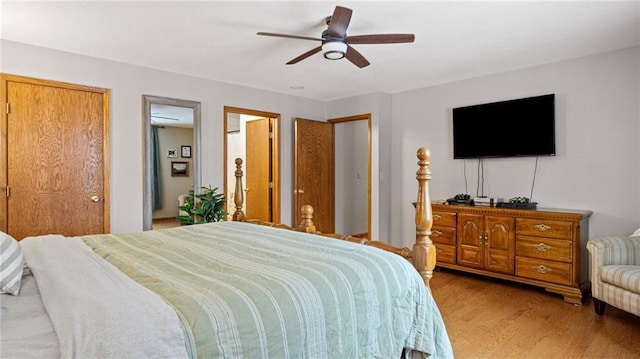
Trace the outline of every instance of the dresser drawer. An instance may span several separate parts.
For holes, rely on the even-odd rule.
[[[516,243],[516,255],[556,261],[561,261],[571,263],[572,259],[572,242],[569,240],[565,240],[545,238],[521,236],[517,236]]]
[[[446,245],[442,244],[435,244],[436,252],[436,263],[445,263],[456,264],[456,250],[455,246]]]
[[[456,243],[456,227],[449,227],[435,226],[431,229],[432,233],[430,237],[434,243],[453,245],[457,244]]]
[[[432,215],[433,223],[434,226],[452,227],[456,227],[456,213],[446,212],[442,212],[434,211]]]
[[[571,278],[571,264],[519,257],[516,257],[516,275],[518,276],[550,282],[565,285],[572,285]]]
[[[516,233],[519,235],[524,235],[541,237],[565,239],[572,239],[573,235],[572,230],[572,223],[564,221],[555,221],[535,219],[530,219],[516,218]]]

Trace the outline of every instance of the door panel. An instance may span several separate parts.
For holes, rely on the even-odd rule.
[[[483,264],[482,260],[484,251],[483,242],[484,235],[483,220],[483,215],[466,214],[459,214],[458,219],[457,231],[458,235],[458,264],[476,268],[482,268]]]
[[[301,220],[300,208],[304,205],[308,204],[314,207],[314,215],[313,220],[318,231],[326,233],[334,233],[335,202],[334,197],[334,158],[333,125],[330,123],[296,118],[295,123],[295,161],[294,208],[296,221],[295,225],[299,224]]]
[[[488,270],[510,274],[514,274],[515,249],[513,245],[515,242],[515,218],[493,216],[485,216],[487,236],[486,251],[486,261],[485,266]]]
[[[271,155],[268,149],[271,148],[270,141],[270,119],[264,117],[263,119],[248,121],[246,124],[246,175],[245,204],[247,218],[258,219],[266,221],[272,221],[271,210],[271,197],[269,184],[271,180],[270,170],[271,166],[270,161]]]
[[[108,115],[108,94],[107,90],[85,91],[79,86],[57,86],[52,82],[39,81],[31,82],[13,81],[9,79],[6,83],[7,95],[11,110],[7,117],[7,184],[10,188],[10,196],[7,201],[7,232],[17,239],[41,234],[56,233],[70,236],[108,232],[108,200],[105,196],[108,188],[105,172],[105,153],[108,129],[105,119]]]

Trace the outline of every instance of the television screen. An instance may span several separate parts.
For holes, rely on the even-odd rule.
[[[555,156],[555,94],[549,94],[540,96],[455,108],[453,110],[453,149],[454,159],[461,159],[495,157],[531,156]]]

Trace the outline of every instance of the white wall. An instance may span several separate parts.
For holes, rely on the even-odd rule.
[[[1,39],[0,72],[111,89],[111,155],[111,232],[140,231],[143,227],[143,161],[142,94],[202,102],[202,184],[223,187],[223,106],[231,106],[281,114],[281,162],[282,166],[281,181],[281,219],[283,223],[292,224],[292,198],[293,178],[291,170],[293,163],[293,118],[298,117],[320,119],[326,119],[326,103],[318,101],[162,71],[8,41]]]
[[[432,177],[430,192],[432,199],[444,199],[465,191],[463,160],[452,160],[451,109],[455,107],[551,93],[556,93],[556,144],[557,156],[539,158],[533,198],[542,207],[593,210],[590,220],[590,238],[606,235],[629,234],[640,225],[640,170],[639,161],[640,109],[640,47],[628,49],[416,90],[393,95],[392,163],[391,168],[393,186],[401,195],[392,197],[392,233],[402,233],[402,243],[395,240],[394,244],[410,245],[414,230],[414,212],[406,204],[416,200],[416,149],[422,146],[430,148]],[[485,160],[485,194],[499,197],[530,196],[536,157],[518,158]],[[469,193],[474,194],[476,186],[477,161],[466,161]]]

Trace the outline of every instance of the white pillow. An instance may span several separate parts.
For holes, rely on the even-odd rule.
[[[640,228],[639,228],[632,234],[630,235],[632,236],[636,236],[640,237]]]
[[[19,293],[24,264],[22,248],[20,244],[12,237],[4,232],[0,232],[0,293],[5,294],[10,294],[17,296]]]

